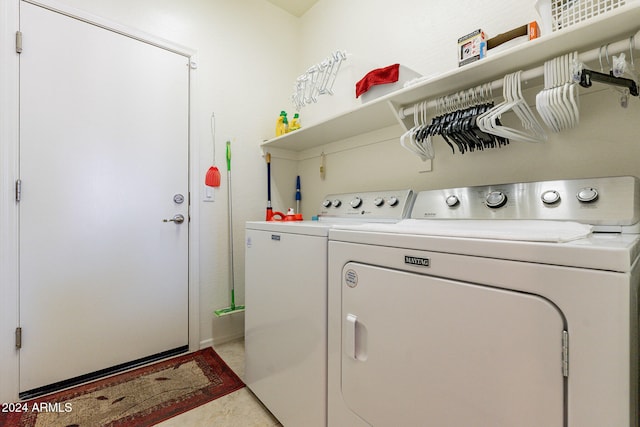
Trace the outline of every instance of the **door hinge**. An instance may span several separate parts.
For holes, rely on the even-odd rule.
[[[569,371],[569,338],[568,331],[564,330],[562,333],[562,372],[564,377],[568,377]]]
[[[20,202],[21,198],[21,181],[19,178],[17,181],[16,179],[15,190],[15,198],[16,202]]]
[[[17,327],[15,331],[15,343],[16,349],[21,349],[22,345],[22,329],[21,327]]]
[[[22,53],[22,33],[21,31],[17,31],[16,34],[16,51],[18,54]]]

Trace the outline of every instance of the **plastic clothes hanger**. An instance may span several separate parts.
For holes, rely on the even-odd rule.
[[[546,133],[531,110],[524,98],[521,87],[521,70],[512,75],[512,96],[514,103],[513,110],[520,119],[525,129],[530,130],[534,139],[533,142],[546,140]]]
[[[431,140],[428,135],[424,138],[420,138],[420,131],[426,126],[427,114],[427,102],[424,101],[416,105],[416,109],[414,115],[414,119],[416,124],[415,131],[411,133],[410,141],[414,149],[423,160],[434,158],[434,152]]]
[[[400,137],[401,146],[411,152],[419,156],[424,161],[434,158],[434,151],[430,140],[419,140],[418,134],[425,125],[426,121],[426,101],[414,105],[414,126],[406,132]]]
[[[503,82],[503,95],[504,101],[478,117],[477,122],[478,126],[482,131],[505,138],[537,143],[546,140],[546,135],[536,119],[522,96],[520,76],[521,71],[505,75]],[[498,119],[506,112],[513,111],[520,119],[526,131],[507,127],[498,123]]]
[[[413,108],[414,112],[414,126],[401,135],[400,140],[401,146],[414,154],[418,155],[423,161],[427,161],[425,157],[424,159],[422,153],[416,151],[412,142],[413,136],[419,127],[418,119],[419,121],[418,106],[420,104],[415,104]]]
[[[544,90],[540,92],[536,95],[536,108],[544,123],[554,132],[559,132],[560,128],[559,124],[553,114],[551,110],[549,99],[550,95],[550,90],[555,86],[555,65],[553,61],[546,61],[544,65]]]
[[[427,134],[425,138],[419,139],[417,138],[418,132],[413,132],[411,138],[411,139],[418,152],[422,153],[427,159],[433,159],[435,155],[431,139],[431,137]],[[418,105],[419,111],[419,130],[427,126],[427,102],[423,101]]]
[[[326,92],[333,95],[333,88],[342,62],[347,59],[347,53],[344,51],[337,51],[333,53],[332,58],[333,62],[330,74],[325,87]]]
[[[546,61],[544,67],[544,90],[540,92],[536,95],[536,107],[543,121],[552,131],[556,132],[560,130],[560,125],[552,109],[552,89],[556,84],[555,76],[556,66],[555,60]]]
[[[599,59],[601,70],[601,72],[591,71],[593,70],[582,69],[580,73],[580,78],[579,82],[580,86],[588,88],[592,86],[592,82],[595,81],[614,86],[614,88],[622,88],[621,104],[622,108],[627,106],[628,99],[628,95],[639,96],[640,94],[636,80],[615,76],[613,70],[608,74],[604,73],[602,62],[602,52],[603,46],[600,46]],[[608,45],[604,46],[608,66],[611,66],[608,55]],[[630,52],[632,49],[633,43],[632,45],[633,38],[630,38]]]
[[[435,135],[440,135],[450,147],[453,153],[457,150],[463,154],[468,151],[473,151],[504,146],[509,143],[508,139],[483,132],[478,126],[477,121],[478,117],[493,107],[493,100],[490,85],[484,85],[436,99],[436,115],[429,126],[420,133],[419,139],[428,135],[428,139]]]
[[[613,56],[613,66],[610,74],[615,77],[620,78],[629,77],[631,81],[633,81],[636,87],[638,83],[638,75],[635,69],[633,54],[633,50],[635,35],[632,35],[629,39],[629,45],[630,63],[626,61],[625,53],[620,53],[619,57]],[[614,86],[615,90],[621,93],[621,105],[624,109],[628,106],[628,97],[633,89],[633,85],[630,84],[628,88],[627,87],[620,89]]]

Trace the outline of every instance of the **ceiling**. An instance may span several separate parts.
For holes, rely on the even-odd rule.
[[[271,3],[297,17],[300,17],[312,7],[319,0],[266,0]]]

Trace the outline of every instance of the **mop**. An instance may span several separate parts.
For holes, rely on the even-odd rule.
[[[226,147],[227,175],[228,199],[228,210],[229,260],[230,291],[231,297],[231,303],[229,307],[216,310],[214,312],[216,316],[222,316],[240,312],[245,310],[245,305],[235,305],[234,269],[233,254],[234,253],[233,244],[233,231],[232,208],[231,173],[231,142],[227,140]]]

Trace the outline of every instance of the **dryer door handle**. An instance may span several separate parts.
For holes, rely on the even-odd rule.
[[[352,314],[347,314],[345,320],[343,329],[344,337],[343,347],[346,355],[355,360],[357,360],[356,351],[356,332],[357,316]]]
[[[357,316],[349,313],[345,318],[343,329],[343,349],[345,354],[351,359],[363,362],[367,360],[367,330],[363,323],[359,322]]]

